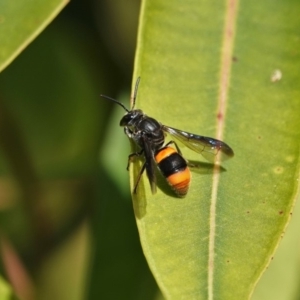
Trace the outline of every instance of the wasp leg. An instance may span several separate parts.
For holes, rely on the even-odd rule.
[[[139,151],[141,152],[137,152],[131,153],[128,157],[128,161],[127,166],[126,170],[127,169],[128,172],[131,161],[132,162],[134,157],[141,156],[143,154],[143,150]]]
[[[194,168],[192,167],[197,168],[200,166],[191,163],[185,158],[183,157],[181,152],[179,147],[175,141],[172,140],[165,145],[168,146],[172,144],[174,144],[178,153],[182,156],[186,162],[187,162],[188,166]]]
[[[145,170],[146,166],[146,163],[144,163],[140,171],[135,184],[134,188],[133,193],[136,194],[137,188],[140,181],[142,175]]]
[[[192,163],[185,159],[186,160],[189,167],[192,168],[200,168],[200,165]]]
[[[170,146],[168,145],[174,144],[178,153],[182,156],[181,150],[180,149],[175,141],[172,140],[165,145],[166,146]]]

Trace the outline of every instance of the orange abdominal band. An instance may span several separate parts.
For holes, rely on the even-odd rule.
[[[177,194],[182,197],[186,195],[189,188],[190,178],[191,180],[191,175],[188,167],[186,162],[182,156],[174,149],[170,147],[166,147],[161,149],[156,153],[155,158],[159,168],[171,187],[172,187]]]

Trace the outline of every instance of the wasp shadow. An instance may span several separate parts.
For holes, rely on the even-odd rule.
[[[141,180],[139,183],[136,194],[132,193],[133,201],[134,211],[137,218],[139,219],[143,218],[146,214],[147,210],[147,200],[145,196],[145,184],[149,184],[147,180]],[[203,175],[213,175],[211,174],[226,172],[226,169],[220,165],[216,165],[211,163],[189,160],[187,163],[192,173],[195,173]],[[176,199],[183,199],[183,197],[178,196],[174,191],[157,167],[155,171],[156,182],[157,188],[170,197]],[[134,178],[137,178],[142,167],[143,162],[138,159],[139,163],[135,166],[134,171]]]
[[[207,162],[201,162],[192,160],[188,160],[188,165],[192,172],[193,172],[204,175],[210,175],[212,174],[226,172],[226,169],[220,165],[215,164]]]
[[[148,184],[148,178],[144,177],[144,180],[140,180],[137,187],[136,194],[133,190],[132,193],[133,206],[135,215],[138,219],[142,219],[146,214],[147,210],[147,201],[146,197],[145,184]],[[144,161],[138,158],[133,170],[134,183],[134,187],[136,185],[136,181],[140,174]]]

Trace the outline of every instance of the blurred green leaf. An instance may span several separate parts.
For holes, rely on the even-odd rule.
[[[127,181],[126,165],[128,153],[123,147],[126,138],[116,122],[114,131],[108,131],[105,140],[103,133],[107,125],[109,103],[100,99],[100,93],[106,93],[108,86],[122,85],[122,74],[115,80],[111,80],[112,67],[103,53],[104,46],[97,33],[93,35],[86,27],[92,18],[84,22],[81,18],[91,6],[82,1],[78,16],[69,11],[48,27],[0,76],[0,169],[1,209],[1,229],[16,248],[16,253],[33,279],[39,299],[82,299],[86,296],[105,295],[105,300],[118,294],[124,299],[153,299],[157,287],[141,251],[130,201],[119,192]],[[27,2],[20,4],[24,9],[7,2],[1,11],[0,22],[0,37],[11,37],[3,40],[0,56],[0,70],[4,69],[37,35],[50,21],[46,11],[54,2],[35,3]],[[89,220],[95,218],[97,223],[79,232],[75,231],[83,218]],[[101,152],[101,162],[113,159],[114,165],[104,164],[107,174],[98,163],[98,150],[107,143],[111,144]],[[131,50],[125,42],[118,60],[123,63],[122,57],[129,58]],[[117,129],[125,139],[117,146],[114,141],[120,141],[114,134]],[[93,231],[92,244],[89,239],[90,227]],[[19,21],[19,24],[7,22],[9,19]],[[123,149],[124,159],[117,154]],[[111,27],[111,20],[107,20],[107,28]],[[48,20],[42,20],[42,12]],[[127,30],[133,37],[135,32]],[[90,257],[90,246],[94,257]],[[37,251],[36,247],[41,247],[43,251]],[[96,187],[100,193],[95,195]],[[109,151],[110,146],[116,151]],[[121,167],[124,172],[118,172]]]
[[[107,103],[100,101],[99,92],[106,82],[102,80],[101,67],[97,73],[93,75],[94,67],[89,62],[93,57],[94,53],[89,53],[89,44],[85,43],[78,48],[78,44],[89,36],[82,28],[75,29],[76,25],[65,22],[61,22],[50,26],[10,67],[0,75],[0,85],[3,104],[7,110],[10,123],[16,126],[39,173],[45,176],[68,174],[89,174],[96,166],[100,136],[105,119]],[[15,132],[11,132],[6,125],[6,134],[13,136]],[[20,155],[20,149],[16,149],[16,155]],[[76,36],[71,33],[76,30]],[[99,62],[93,62],[96,66]],[[78,51],[73,51],[76,47]]]
[[[109,48],[109,53],[124,71],[128,74],[132,75],[133,67],[134,53],[136,45],[137,28],[140,5],[141,0],[131,0],[127,1],[119,0],[104,0],[100,1],[94,1],[95,8],[98,17],[96,18],[97,26],[103,37],[103,41]]]
[[[7,300],[15,299],[17,298],[13,298],[13,294],[12,289],[8,283],[1,277],[0,278],[0,299]]]
[[[300,280],[300,238],[299,234],[300,222],[300,205],[297,204],[293,212],[293,216],[285,234],[284,234],[283,238],[275,255],[274,259],[262,277],[257,286],[251,299],[253,300],[272,299],[284,300],[291,299],[299,299],[300,292],[300,288],[299,284]]]
[[[129,197],[129,179],[128,172],[126,169],[128,158],[130,151],[130,145],[123,130],[118,126],[123,115],[124,115],[124,111],[119,105],[114,105],[111,117],[108,121],[107,128],[105,134],[103,145],[99,156],[101,164],[105,170],[110,176],[122,191],[123,194]],[[128,98],[128,94],[126,93],[126,100]],[[121,96],[119,99],[125,98],[124,96]]]
[[[263,1],[219,2],[190,0],[186,1],[145,1],[142,5],[134,80],[141,75],[137,106],[164,124],[198,134],[225,140],[235,150],[235,157],[222,165],[224,170],[219,171],[211,165],[198,163],[203,167],[194,172],[189,194],[185,199],[177,199],[161,177],[158,182],[159,192],[155,195],[151,195],[146,175],[139,186],[137,195],[133,200],[142,246],[150,267],[166,299],[248,299],[259,278],[271,260],[289,220],[298,189],[299,180],[300,96],[300,41],[298,32],[300,5],[299,1]],[[200,156],[182,147],[183,155],[190,160],[203,161]],[[133,186],[138,170],[137,163],[131,173]]]
[[[88,289],[88,298],[84,298],[89,300],[100,299],[112,300],[117,299],[140,300],[153,300],[158,288],[149,269],[142,253],[129,195],[125,198],[121,189],[110,180],[111,175],[106,173],[99,172],[98,181],[98,200],[95,204],[92,218],[93,224],[93,246],[94,252]],[[119,168],[123,168],[123,163]]]
[[[86,218],[91,203],[94,199],[94,174],[98,167],[98,154],[101,135],[104,128],[107,105],[99,100],[100,90],[104,89],[106,82],[103,78],[103,69],[98,67],[101,63],[101,58],[93,60],[96,49],[92,51],[89,43],[81,44],[84,39],[94,42],[82,26],[76,30],[76,36],[73,32],[77,26],[75,23],[61,22],[52,25],[33,43],[0,75],[1,103],[1,121],[0,125],[1,141],[1,179],[0,184],[2,196],[0,202],[2,208],[0,217],[1,229],[7,235],[28,268],[36,273],[43,265],[41,258],[51,254],[54,247],[58,253],[59,244],[74,228],[82,218]],[[70,276],[64,282],[65,287],[71,285],[74,277]],[[53,283],[50,275],[42,278],[49,278],[48,287]],[[43,288],[47,290],[47,282],[42,282]],[[37,246],[42,248],[37,251]],[[57,267],[56,272],[61,272]]]
[[[12,62],[15,57],[22,52],[27,45],[49,24],[68,2],[65,0],[45,0],[41,1],[29,0],[15,1],[3,0],[0,4],[0,38],[1,42],[0,61],[0,71],[2,71],[8,64]]]
[[[38,299],[48,300],[53,299],[68,299],[77,300],[84,299],[85,287],[85,280],[89,267],[89,260],[91,253],[91,239],[89,226],[84,222],[73,234],[69,239],[65,240],[63,245],[56,251],[51,254],[44,263],[37,277]]]

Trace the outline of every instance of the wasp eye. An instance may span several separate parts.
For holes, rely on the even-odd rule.
[[[128,126],[132,125],[135,121],[133,121],[138,119],[138,118],[143,116],[143,112],[140,110],[132,110],[134,111],[129,111],[128,113],[124,115],[120,122],[120,126]]]
[[[128,126],[130,122],[133,118],[133,115],[130,113],[132,112],[125,114],[122,118],[120,122],[120,126]]]

